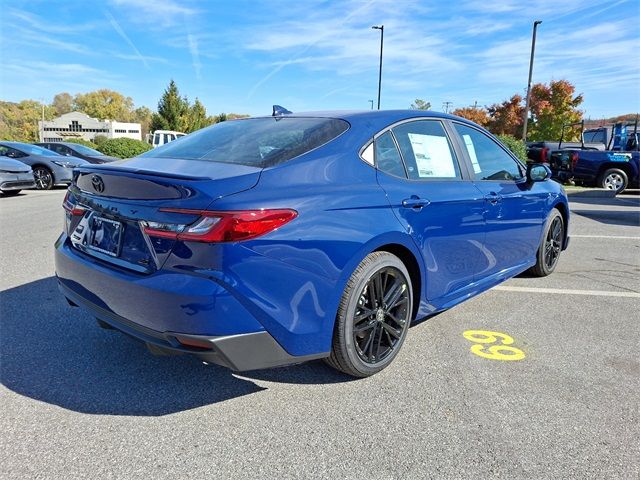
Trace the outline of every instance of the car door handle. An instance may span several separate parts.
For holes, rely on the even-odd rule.
[[[484,197],[490,204],[495,205],[501,202],[502,202],[502,196],[494,192],[492,192]]]
[[[409,208],[419,210],[426,206],[430,205],[430,201],[426,199],[422,199],[414,195],[411,198],[402,200],[402,206],[405,208]]]

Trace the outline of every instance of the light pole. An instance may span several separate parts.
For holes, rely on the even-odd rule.
[[[381,83],[382,69],[383,47],[384,25],[378,26],[372,26],[372,29],[380,30],[381,34],[380,41],[380,50],[379,71],[378,93],[377,104],[377,109],[380,110]]]
[[[374,100],[368,100],[368,101],[371,105],[371,110],[373,110]]]
[[[523,131],[522,138],[526,143],[529,109],[530,99],[530,95],[532,76],[532,71],[534,58],[537,26],[543,22],[540,20],[535,20],[533,26],[531,52],[529,70],[527,90],[523,123]]]

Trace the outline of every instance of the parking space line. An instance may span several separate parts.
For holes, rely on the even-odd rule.
[[[636,236],[619,236],[599,235],[570,235],[570,238],[593,238],[614,239],[621,239],[636,240],[640,240],[640,237]]]
[[[636,298],[640,298],[640,293],[634,292],[605,291],[593,290],[584,290],[564,289],[548,288],[528,287],[506,286],[500,286],[493,287],[493,290],[527,293],[540,293],[551,294],[574,295],[602,296]]]

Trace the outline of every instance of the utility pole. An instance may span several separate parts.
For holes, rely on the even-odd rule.
[[[444,113],[449,113],[449,109],[453,104],[454,103],[450,101],[446,101],[442,103],[444,104],[443,105]]]
[[[530,60],[528,80],[526,98],[524,116],[523,123],[523,127],[522,140],[526,143],[527,135],[528,117],[529,113],[530,97],[533,63],[534,59],[536,36],[537,30],[537,26],[543,22],[540,20],[536,20],[533,25],[532,42]]]
[[[373,110],[374,102],[374,100],[367,100],[370,102],[371,106],[371,110]]]
[[[380,30],[381,34],[380,39],[380,49],[379,70],[378,92],[377,105],[377,109],[380,110],[381,85],[382,68],[383,50],[384,24],[379,26],[371,26],[372,29]]]

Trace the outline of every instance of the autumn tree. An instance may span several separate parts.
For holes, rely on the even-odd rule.
[[[133,121],[141,124],[141,134],[143,139],[145,138],[146,134],[150,132],[150,129],[153,113],[148,107],[143,106],[138,108],[133,111]]]
[[[188,100],[180,95],[178,88],[175,82],[172,79],[162,96],[158,104],[158,111],[153,115],[151,123],[151,130],[168,130],[181,131],[184,129],[185,118],[189,108]]]
[[[53,99],[52,107],[55,109],[56,115],[60,116],[61,115],[71,112],[74,108],[74,100],[73,96],[66,92],[62,92],[55,95]]]
[[[42,119],[43,113],[45,120],[51,120],[55,115],[55,111],[53,107],[46,105],[34,100],[24,100],[18,103],[0,101],[0,139],[27,142],[32,142],[39,141],[39,132],[38,121]]]
[[[430,110],[431,108],[431,103],[426,101],[422,99],[415,99],[413,103],[411,104],[409,108],[413,110]]]
[[[489,120],[486,126],[493,134],[510,135],[518,138],[522,138],[522,131],[524,110],[523,99],[520,95],[516,94],[509,99],[499,104],[494,104],[488,107]]]
[[[487,110],[483,108],[479,107],[466,107],[462,108],[459,108],[452,111],[452,114],[469,120],[479,125],[484,126],[489,122],[489,116]]]
[[[107,119],[125,122],[133,120],[133,101],[130,97],[126,97],[120,93],[109,89],[101,89],[96,91],[83,94],[77,94],[74,99],[74,108],[87,114],[92,117],[100,119]]]
[[[582,94],[575,95],[575,86],[566,80],[551,81],[548,85],[540,83],[533,85],[531,92],[530,106],[531,116],[529,123],[529,140],[558,140],[561,136],[563,125],[580,122],[582,118],[582,111],[578,110],[578,106],[583,102]],[[580,127],[565,130],[564,140],[578,140],[580,133]]]

